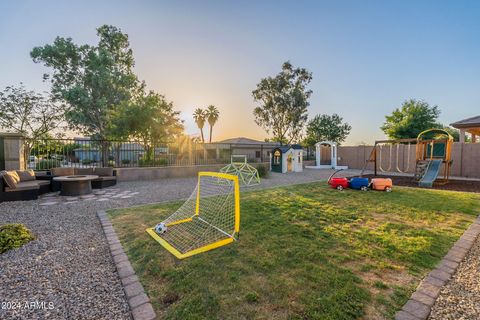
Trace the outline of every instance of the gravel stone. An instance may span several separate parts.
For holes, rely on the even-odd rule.
[[[480,316],[480,238],[477,238],[470,251],[459,265],[455,273],[450,280],[442,289],[432,308],[429,319],[434,320],[454,320],[458,319],[469,320],[478,320]]]

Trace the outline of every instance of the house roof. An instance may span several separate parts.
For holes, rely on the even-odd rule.
[[[261,144],[266,145],[270,145],[274,146],[280,144],[276,142],[270,142],[260,141],[244,137],[237,137],[235,138],[231,138],[216,142],[216,143],[231,144],[256,144],[260,145]]]
[[[480,127],[480,115],[478,116],[477,116],[469,118],[452,123],[451,126],[455,128],[469,128]]]

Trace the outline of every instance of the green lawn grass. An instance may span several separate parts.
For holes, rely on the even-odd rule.
[[[153,226],[174,211],[183,202],[175,202],[109,211],[109,215],[134,268],[152,301],[159,318],[174,319],[337,319],[389,319],[406,302],[421,278],[433,268],[478,214],[478,194],[396,187],[392,193],[370,191],[366,192],[348,190],[341,192],[328,188],[325,183],[314,183],[241,193],[241,229],[239,242],[178,262],[145,232],[145,228]]]

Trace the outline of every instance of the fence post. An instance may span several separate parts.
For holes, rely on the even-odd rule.
[[[3,149],[0,153],[3,157],[3,163],[2,167],[6,170],[22,170],[26,168],[26,156],[28,159],[28,155],[25,155],[25,143],[23,135],[12,133],[1,133],[0,136],[3,141]]]
[[[197,163],[196,159],[197,155],[196,148],[196,142],[193,143],[194,149],[194,154],[193,152],[194,160],[194,165],[198,164]]]

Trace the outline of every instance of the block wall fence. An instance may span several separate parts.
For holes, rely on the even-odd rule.
[[[452,147],[452,161],[451,176],[471,178],[480,178],[480,143],[463,143],[455,142]],[[377,151],[377,164],[387,171],[396,171],[397,167],[397,163],[400,170],[412,174],[415,170],[415,145],[411,145],[398,145],[398,158],[397,155],[397,146],[392,146],[390,154],[390,146],[384,146]],[[339,165],[346,165],[350,168],[355,169],[361,169],[363,168],[373,149],[373,146],[338,146]],[[374,170],[373,162],[367,166],[367,169]]]
[[[143,167],[117,168],[118,178],[121,181],[163,179],[161,178],[194,176],[200,171],[217,171],[226,164],[214,164],[210,165],[204,165],[169,167],[160,167],[148,168]],[[480,143],[463,143],[455,142],[452,147],[452,165],[451,176],[457,177],[476,178],[480,178]],[[395,145],[391,147],[387,145],[378,150],[377,155],[378,165],[387,171],[396,172],[397,168],[408,173],[413,173],[415,169],[415,145]],[[26,167],[26,159],[24,159],[23,144],[22,137],[16,134],[0,133],[0,166],[2,170],[23,169]],[[362,169],[373,150],[373,146],[361,145],[363,146],[338,146],[338,165],[344,165],[354,169]],[[304,161],[304,165],[314,165],[314,161]],[[367,169],[373,170],[373,163],[369,163]],[[268,168],[269,162],[263,162]],[[255,166],[261,163],[251,163]]]

